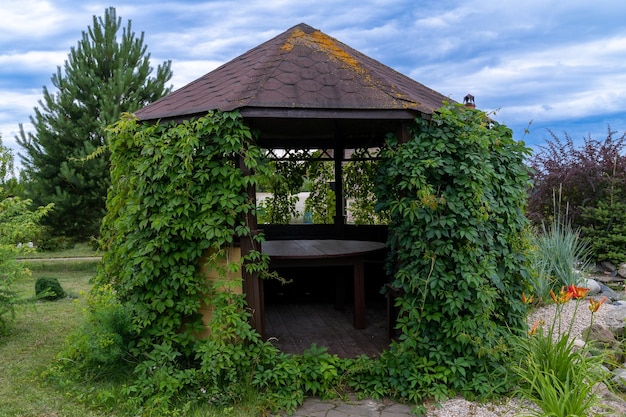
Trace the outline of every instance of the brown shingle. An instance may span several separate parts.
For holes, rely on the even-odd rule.
[[[256,47],[156,102],[137,111],[136,115],[143,120],[184,117],[202,114],[215,109],[226,111],[238,109],[245,116],[273,117],[277,115],[291,117],[309,117],[335,110],[341,111],[337,117],[352,118],[352,114],[383,110],[388,118],[406,118],[414,113],[430,114],[443,103],[446,97],[351,48],[337,40],[305,24],[300,24]]]

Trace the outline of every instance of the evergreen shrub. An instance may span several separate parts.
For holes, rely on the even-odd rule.
[[[54,301],[62,298],[66,296],[65,292],[57,278],[51,277],[41,277],[36,280],[35,285],[35,293],[37,298],[39,298],[50,301]]]

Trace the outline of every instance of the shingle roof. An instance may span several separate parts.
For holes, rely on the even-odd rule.
[[[136,112],[138,118],[144,120],[179,118],[202,114],[215,109],[226,111],[238,109],[244,117],[281,117],[312,118],[329,116],[333,118],[361,118],[384,113],[383,119],[409,119],[415,117],[416,113],[430,114],[448,98],[325,34],[305,24],[299,24],[214,70],[176,91]]]

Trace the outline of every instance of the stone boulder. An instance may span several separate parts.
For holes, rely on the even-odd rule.
[[[624,368],[618,368],[613,371],[614,376],[612,379],[612,383],[613,381],[615,387],[621,391],[626,391],[626,369]]]
[[[601,290],[599,294],[596,295],[601,296],[599,297],[605,296],[612,302],[620,300],[623,298],[623,294],[621,292],[617,293],[609,287],[603,284],[599,284]]]
[[[608,311],[605,317],[605,321],[606,327],[618,337],[624,335],[624,329],[626,326],[626,304],[615,304],[616,308],[612,308],[612,309]]]
[[[608,329],[596,323],[583,331],[583,336],[588,343],[597,348],[608,349],[615,349],[619,343],[614,334]]]
[[[590,292],[587,294],[591,296],[599,294],[602,290],[601,286],[596,280],[587,278],[583,278],[578,284],[578,286],[589,288]]]
[[[600,263],[600,266],[602,269],[611,273],[617,272],[617,268],[610,262],[608,261],[604,261]]]

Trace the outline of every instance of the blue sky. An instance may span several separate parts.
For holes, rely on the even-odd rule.
[[[29,119],[42,96],[42,86],[52,87],[51,76],[66,60],[71,48],[75,47],[94,16],[103,16],[106,7],[114,6],[125,27],[129,19],[136,34],[144,33],[153,68],[167,59],[172,61],[174,90],[179,88],[263,42],[299,23],[306,23],[459,102],[468,92],[475,96],[478,109],[495,112],[495,119],[513,129],[515,138],[524,140],[533,149],[549,140],[549,128],[561,138],[566,131],[575,141],[590,135],[598,139],[606,137],[608,125],[621,134],[626,130],[626,4],[623,0],[567,1],[541,0],[373,0],[346,1],[324,0],[247,0],[169,1],[139,0],[108,3],[86,0],[24,0],[3,3],[3,29],[0,33],[0,131],[4,145],[21,152],[15,141],[20,123],[32,131]]]

